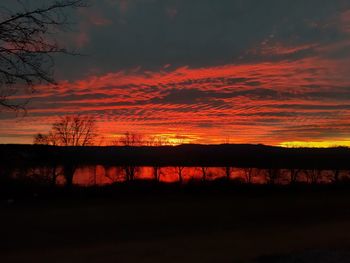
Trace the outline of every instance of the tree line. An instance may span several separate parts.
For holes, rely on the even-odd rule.
[[[86,146],[99,145],[103,144],[104,138],[99,136],[98,132],[97,121],[95,117],[86,115],[72,115],[61,117],[53,123],[49,132],[45,134],[39,133],[34,136],[33,143],[37,145],[66,146]],[[161,136],[146,136],[140,133],[126,131],[125,133],[109,143],[110,145],[119,146],[158,146],[173,145],[168,138]],[[181,137],[177,142],[178,144],[182,144]]]
[[[84,173],[86,177],[84,181],[86,185],[98,185],[98,181],[104,180],[107,184],[129,183],[139,181],[152,181],[156,183],[160,183],[171,176],[169,183],[185,184],[190,182],[199,184],[203,183],[208,184],[220,181],[230,183],[251,185],[255,184],[276,185],[294,185],[307,184],[311,185],[326,184],[344,184],[350,182],[350,172],[342,170],[311,170],[301,169],[297,170],[291,169],[272,169],[250,168],[243,168],[229,167],[231,173],[227,174],[228,167],[186,167],[182,166],[164,167],[155,166],[146,168],[152,171],[145,176],[142,172],[145,167],[129,165],[120,166],[94,165],[87,166],[67,164],[62,165],[58,164],[56,165],[34,166],[35,167],[23,166],[19,166],[1,170],[2,175],[2,179],[6,178],[4,173],[8,173],[7,177],[9,180],[36,185],[56,187],[57,186],[64,186],[69,188],[73,186],[74,178],[78,173],[79,169]],[[76,181],[78,184],[83,182]],[[99,167],[99,173],[96,171]]]
[[[247,184],[262,183],[273,185],[282,183],[287,184],[310,183],[308,184],[331,183],[337,184],[348,181],[350,168],[346,165],[342,166],[332,162],[332,158],[336,161],[345,160],[339,164],[346,164],[349,156],[349,151],[345,149],[337,149],[320,154],[317,150],[307,154],[302,150],[286,154],[284,152],[289,150],[270,147],[244,145],[198,146],[168,147],[169,143],[166,138],[158,137],[147,137],[136,133],[128,132],[122,135],[113,142],[116,147],[90,147],[99,144],[98,128],[95,117],[80,115],[62,116],[53,123],[49,131],[45,134],[39,133],[34,136],[34,148],[27,149],[25,145],[11,157],[9,151],[14,147],[3,150],[2,162],[0,162],[1,180],[14,179],[18,181],[38,183],[55,186],[63,182],[68,187],[72,186],[78,169],[86,166],[95,167],[93,173],[96,179],[96,165],[102,165],[106,171],[110,171],[112,167],[117,167],[115,175],[111,176],[105,172],[111,183],[126,182],[133,182],[140,179],[144,179],[141,174],[142,167],[147,166],[152,170],[152,180],[160,183],[169,173],[173,174],[173,181],[181,184],[188,180],[189,167],[195,168],[197,172],[196,181],[207,182],[221,180],[238,182]],[[291,163],[283,163],[283,160],[295,161]],[[329,166],[321,166],[330,160]],[[216,175],[213,171],[212,167],[216,167]],[[172,167],[170,172],[166,167]],[[277,160],[284,154],[283,159]],[[308,158],[312,156],[315,160]]]

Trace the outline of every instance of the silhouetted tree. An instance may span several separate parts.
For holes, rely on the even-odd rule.
[[[117,146],[118,144],[124,146],[132,147],[139,146],[143,145],[144,141],[144,137],[140,134],[129,132],[127,132],[123,134],[125,135],[120,136],[118,141],[114,141]],[[129,164],[122,166],[125,174],[125,177],[126,181],[134,181],[136,177],[137,172],[139,171],[139,167],[129,163]]]
[[[336,184],[340,183],[340,171],[339,169],[335,169],[331,171],[332,175],[331,178],[330,177],[332,183]]]
[[[118,145],[118,144],[124,146],[140,146],[144,145],[144,136],[137,133],[127,132],[123,134],[125,135],[120,136],[119,141],[116,141],[115,144]]]
[[[56,33],[60,30],[67,28],[69,20],[66,13],[67,9],[82,7],[86,5],[84,0],[57,0],[53,2],[45,1],[46,3],[38,7],[23,4],[22,1],[13,1],[16,10],[12,10],[2,7],[0,9],[0,108],[4,107],[15,110],[24,107],[25,103],[12,102],[8,99],[20,90],[33,91],[36,84],[44,83],[55,84],[53,73],[54,59],[53,54],[59,53],[70,54],[74,54],[63,47],[59,45],[55,38]]]
[[[59,142],[59,138],[58,140],[57,134],[54,133],[50,131],[48,134],[43,134],[39,133],[34,136],[34,138],[33,143],[37,145],[50,145],[54,146],[58,144]]]
[[[98,185],[97,184],[97,167],[98,166],[94,165],[90,167],[89,168],[89,184],[93,185],[94,186]]]
[[[95,118],[91,116],[75,115],[76,116],[66,116],[62,117],[57,121],[53,123],[51,130],[48,134],[42,134],[40,133],[34,136],[34,144],[50,145],[65,146],[86,146],[93,145],[95,140],[97,136],[97,129],[96,122]]]
[[[258,176],[258,170],[254,168],[243,168],[243,173],[245,182],[249,184],[253,183],[253,179],[257,176]]]
[[[268,168],[270,169],[266,169],[265,174],[265,178],[267,183],[273,185],[277,183],[281,175],[281,170],[276,168]]]
[[[148,146],[155,146],[155,147],[159,146],[163,146],[170,145],[170,143],[169,139],[163,136],[160,136],[157,135],[153,136],[148,136],[144,141],[145,145]]]
[[[54,133],[50,131],[48,134],[44,134],[38,133],[38,134],[34,136],[34,144],[39,145],[49,145],[53,146],[57,145],[59,141],[57,137]],[[57,178],[59,175],[59,168],[57,163],[53,161],[50,166],[51,167],[47,167],[48,171],[46,172],[46,176],[47,176],[50,182],[51,186],[55,186],[56,184]]]
[[[155,165],[152,167],[153,171],[153,177],[156,182],[159,182],[161,178],[162,174],[162,171],[160,166],[155,166]]]
[[[233,172],[233,167],[229,166],[224,167],[222,168],[225,174],[225,178],[228,180],[230,180]]]
[[[178,182],[181,184],[183,181],[183,171],[185,167],[181,166],[176,166],[175,169],[175,171],[178,177]]]
[[[58,141],[57,145],[66,146],[86,146],[93,145],[95,140],[97,136],[97,131],[96,122],[95,118],[91,116],[75,115],[76,116],[67,116],[61,117],[58,121],[53,124],[52,128],[52,132],[55,136]]]
[[[47,135],[43,134],[39,134],[35,135],[34,140],[34,144],[54,145],[61,146],[86,146],[93,145],[95,140],[97,136],[97,129],[95,117],[91,116],[75,115],[73,116],[66,116],[59,118],[59,120],[53,123],[51,130]],[[71,159],[68,164],[64,164],[63,170],[66,181],[68,187],[72,185],[74,173],[77,167]],[[54,170],[52,171],[56,172],[57,168],[57,164],[53,164]],[[52,177],[58,177],[53,174]]]
[[[169,141],[168,139],[161,136],[150,136],[147,141],[147,145],[150,146],[158,147],[161,146],[169,145]],[[159,182],[161,178],[162,174],[162,172],[161,167],[157,165],[153,165],[153,177],[156,182]]]
[[[58,166],[55,162],[54,164],[48,167],[48,169],[49,177],[48,175],[50,185],[53,187],[57,186],[56,185],[58,176],[60,175],[62,171],[60,171]]]
[[[48,185],[54,187],[56,186],[57,177],[59,176],[58,166],[56,165],[43,165],[45,166],[34,167],[36,168],[31,168],[28,172],[27,176],[31,177],[34,182],[43,184]]]
[[[306,177],[308,182],[312,184],[316,184],[319,183],[322,178],[322,170],[318,169],[312,169],[310,170],[306,170],[305,173]]]
[[[108,165],[104,165],[105,173],[104,172],[104,177],[108,178],[110,181],[110,182],[114,183],[119,182],[125,179],[125,173],[124,168],[119,166],[117,167],[112,166]],[[112,173],[113,169],[115,171]]]
[[[296,184],[298,181],[299,175],[301,171],[300,169],[291,168],[290,170],[289,168],[289,172],[290,180],[289,179],[290,184]]]
[[[133,165],[126,165],[128,166],[123,166],[127,182],[128,181],[134,181],[136,177],[136,175],[138,171],[139,170],[137,166]]]
[[[209,167],[202,166],[201,168],[200,166],[200,168],[202,175],[202,180],[203,182],[207,181]]]
[[[77,168],[77,164],[76,166],[73,162],[68,162],[63,165],[63,174],[66,181],[66,186],[69,188],[71,188],[73,184],[73,180],[75,172]]]

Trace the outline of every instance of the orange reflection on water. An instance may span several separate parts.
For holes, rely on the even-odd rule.
[[[98,166],[88,166],[80,167],[75,171],[73,183],[77,185],[104,185],[119,182],[126,181],[126,173],[123,167],[96,165]],[[183,181],[198,180],[203,180],[203,171],[202,167],[161,167],[160,170],[160,181],[170,183],[179,181],[179,168],[181,169],[181,176]],[[154,180],[154,167],[147,167],[135,167],[135,179],[144,180]],[[214,180],[225,176],[225,168],[217,167],[209,167],[205,169],[205,180]],[[234,169],[231,178],[240,178],[242,173],[239,169]]]

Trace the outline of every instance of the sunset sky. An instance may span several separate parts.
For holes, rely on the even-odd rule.
[[[33,134],[47,132],[57,117],[72,114],[91,114],[97,117],[99,132],[107,145],[125,131],[168,137],[172,141],[196,143],[259,143],[284,146],[299,145],[317,146],[350,145],[350,0],[344,0],[151,0],[90,0],[91,6],[70,14],[75,23],[71,30],[59,36],[59,41],[84,55],[56,57],[55,75],[59,86],[39,85],[34,94],[19,94],[15,99],[22,100],[30,97],[26,116],[4,111],[0,112],[0,143],[33,143]],[[11,0],[5,0],[3,5],[11,6]],[[38,1],[27,1],[34,5]]]

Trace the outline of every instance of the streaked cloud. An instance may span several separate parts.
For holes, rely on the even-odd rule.
[[[194,1],[172,0],[105,0],[95,2],[92,8],[78,11],[78,34],[68,34],[67,40],[70,45],[80,47],[82,52],[91,55],[78,58],[59,58],[57,66],[60,83],[58,87],[39,86],[28,107],[29,115],[23,118],[16,118],[10,113],[1,113],[0,135],[2,142],[30,142],[34,132],[44,132],[57,117],[66,114],[92,114],[98,117],[101,132],[109,141],[127,130],[147,134],[170,134],[200,143],[223,143],[229,138],[231,142],[285,145],[289,142],[317,141],[328,142],[348,141],[350,128],[350,77],[348,70],[350,63],[350,3],[341,0],[325,2],[313,0],[308,1],[274,0]],[[18,94],[16,100],[28,99],[28,94]]]

